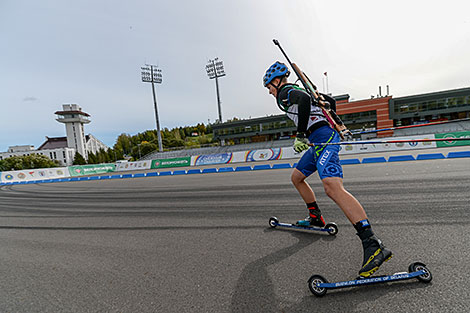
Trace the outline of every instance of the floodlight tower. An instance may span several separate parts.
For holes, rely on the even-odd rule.
[[[218,111],[219,123],[222,123],[221,103],[220,99],[218,82],[218,78],[221,77],[225,76],[223,61],[222,61],[217,58],[213,59],[215,60],[209,60],[207,66],[206,64],[206,69],[208,76],[211,80],[215,78],[216,86],[216,90],[218,107]]]
[[[161,152],[163,151],[162,140],[161,138],[160,127],[158,112],[157,106],[156,95],[154,84],[156,83],[161,84],[162,82],[162,76],[161,69],[154,65],[145,64],[145,66],[141,67],[142,82],[150,82],[152,85],[152,91],[153,95],[154,105],[156,120],[157,131],[159,150]]]

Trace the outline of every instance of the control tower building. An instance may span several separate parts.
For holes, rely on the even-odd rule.
[[[57,111],[54,113],[58,116],[56,120],[61,123],[64,123],[66,127],[67,146],[71,148],[75,148],[75,151],[79,152],[85,159],[88,159],[88,153],[86,139],[84,131],[84,124],[90,123],[89,114],[82,111],[81,107],[76,104],[62,104],[63,110],[61,111]]]

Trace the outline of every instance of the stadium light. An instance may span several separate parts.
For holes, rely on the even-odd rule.
[[[157,106],[156,95],[154,84],[156,83],[161,84],[162,82],[162,71],[157,66],[145,64],[145,65],[141,67],[142,82],[148,82],[152,84],[152,90],[154,103],[154,107],[156,120],[157,131],[159,150],[161,152],[163,151],[162,140],[161,136],[159,119]]]
[[[221,103],[220,98],[218,82],[218,78],[221,77],[225,76],[224,66],[222,61],[217,58],[213,59],[215,60],[209,60],[207,65],[206,66],[207,76],[208,74],[209,79],[214,79],[215,77],[216,87],[217,101],[218,107],[218,111],[219,123],[223,123],[222,122]]]

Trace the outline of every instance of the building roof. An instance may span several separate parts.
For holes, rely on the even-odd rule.
[[[392,99],[394,103],[399,103],[419,101],[426,101],[435,100],[441,98],[451,97],[466,96],[470,94],[470,87],[463,88],[455,89],[433,92],[409,96],[397,97]]]
[[[83,115],[89,117],[91,116],[87,113],[82,111],[78,111],[76,110],[74,111],[57,111],[53,114],[61,115],[74,114]]]
[[[39,146],[37,150],[55,149],[58,148],[64,148],[68,147],[67,142],[67,137],[53,137],[51,138],[46,136],[46,141],[40,146]]]

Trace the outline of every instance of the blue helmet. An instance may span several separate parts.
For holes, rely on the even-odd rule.
[[[263,83],[265,88],[274,78],[279,77],[288,76],[290,73],[286,65],[278,61],[276,61],[266,72],[263,78]]]

